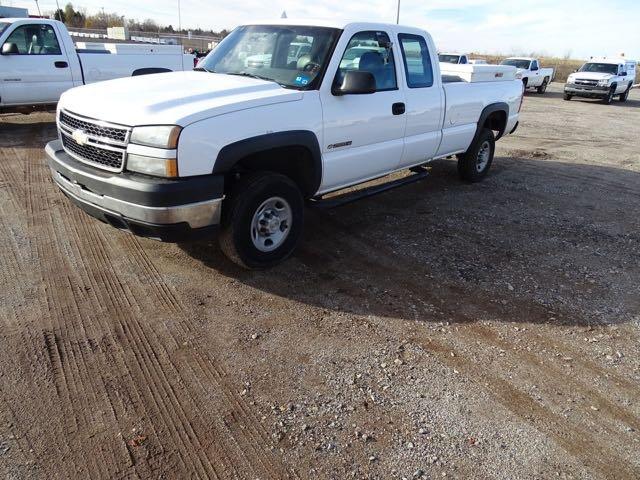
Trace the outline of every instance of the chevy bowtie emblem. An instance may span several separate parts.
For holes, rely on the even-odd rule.
[[[84,131],[80,129],[77,129],[72,132],[72,137],[80,146],[85,145],[88,141],[89,137],[88,136]]]

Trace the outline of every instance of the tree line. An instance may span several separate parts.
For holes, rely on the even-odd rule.
[[[104,11],[93,14],[88,14],[85,8],[76,9],[71,3],[67,3],[64,9],[58,9],[50,15],[55,19],[63,22],[69,27],[75,28],[98,29],[105,29],[111,27],[118,27],[127,26],[130,31],[135,31],[159,33],[177,33],[186,35],[189,30],[195,35],[200,35],[225,36],[229,33],[226,29],[219,32],[211,30],[204,30],[200,28],[192,29],[182,29],[179,31],[171,25],[161,25],[152,19],[146,19],[142,21],[135,19],[126,19],[125,16],[117,13]]]

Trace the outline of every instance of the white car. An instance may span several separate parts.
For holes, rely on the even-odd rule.
[[[520,79],[523,83],[525,90],[531,88],[535,88],[538,94],[544,94],[548,85],[554,79],[555,73],[554,68],[542,68],[538,59],[529,57],[510,57],[501,62],[501,65],[513,66],[517,68],[516,78]]]
[[[635,80],[637,62],[625,58],[611,59],[603,58],[601,59],[593,59],[586,63],[576,72],[569,76],[564,88],[564,100],[571,100],[573,96],[592,98],[601,98],[607,104],[611,103],[616,95],[621,102],[626,102]]]
[[[64,24],[54,20],[29,18],[25,19],[0,19],[0,112],[18,112],[27,113],[32,110],[52,108],[63,92],[75,86],[121,77],[173,71],[192,70],[195,56],[182,53],[181,46],[138,44],[108,44],[88,45],[87,49],[76,49]]]
[[[491,66],[463,66],[471,69],[483,67],[484,79],[467,81],[458,76],[442,79],[433,38],[424,30],[392,24],[327,22],[318,24],[281,20],[275,23],[239,26],[209,54],[196,71],[157,74],[152,83],[141,77],[115,80],[76,88],[64,93],[58,105],[57,122],[59,137],[45,147],[53,179],[68,198],[94,217],[134,234],[169,241],[212,235],[218,230],[221,248],[233,261],[246,268],[267,268],[290,256],[301,237],[306,204],[327,208],[426,177],[425,163],[457,154],[460,177],[471,182],[481,181],[490,169],[497,139],[516,131],[524,92],[513,68],[497,67],[500,71],[490,76]],[[304,65],[292,65],[283,54],[281,61],[253,69],[246,67],[246,52],[255,51],[253,41],[267,31],[277,36],[278,49],[299,35],[309,38],[316,56]],[[344,189],[402,170],[412,170],[413,176],[346,193]],[[363,46],[356,65],[343,66],[344,55]]]

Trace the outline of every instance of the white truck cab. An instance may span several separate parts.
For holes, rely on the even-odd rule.
[[[439,53],[438,58],[440,63],[453,64],[460,64],[465,65],[470,63],[468,54],[446,53]]]
[[[555,72],[553,68],[542,68],[540,62],[537,58],[527,57],[511,57],[502,61],[501,65],[513,66],[517,68],[516,78],[522,81],[525,89],[535,88],[538,94],[544,94],[548,85],[554,78]]]
[[[63,92],[73,87],[94,82],[127,76],[192,69],[194,65],[194,56],[182,54],[180,46],[137,44],[106,44],[94,45],[90,48],[77,50],[64,24],[56,20],[27,18],[5,18],[0,20],[0,112],[16,112],[27,113],[32,110],[52,108]]]
[[[621,103],[626,101],[635,82],[637,61],[624,58],[595,58],[586,63],[576,72],[569,76],[564,88],[564,100],[570,100],[575,96],[590,98],[600,98],[609,105],[617,95]]]
[[[453,65],[470,69],[457,75],[441,76],[435,45],[429,33],[416,28],[376,23],[300,22],[281,20],[275,23],[246,25],[236,28],[193,71],[158,74],[151,83],[139,76],[78,87],[63,94],[58,106],[57,123],[59,137],[45,147],[53,179],[69,199],[93,216],[116,227],[143,236],[170,241],[209,235],[218,230],[221,248],[233,261],[246,268],[266,268],[283,260],[293,252],[302,232],[305,204],[327,208],[425,177],[424,165],[434,159],[457,155],[459,176],[472,183],[487,176],[495,150],[495,141],[517,129],[523,91],[512,67]],[[347,193],[345,189],[405,169],[413,173],[402,179]],[[246,58],[260,49],[269,59],[256,67],[247,66]],[[307,42],[311,49],[292,60],[292,43]],[[474,75],[475,68],[482,69],[482,76]]]

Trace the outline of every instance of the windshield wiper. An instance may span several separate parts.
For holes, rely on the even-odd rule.
[[[225,74],[230,75],[243,76],[258,79],[273,82],[282,85],[274,79],[259,75],[243,71],[244,72],[228,72]]]
[[[192,70],[195,71],[204,71],[210,73],[216,73],[212,70],[209,70],[203,67],[196,67]]]

